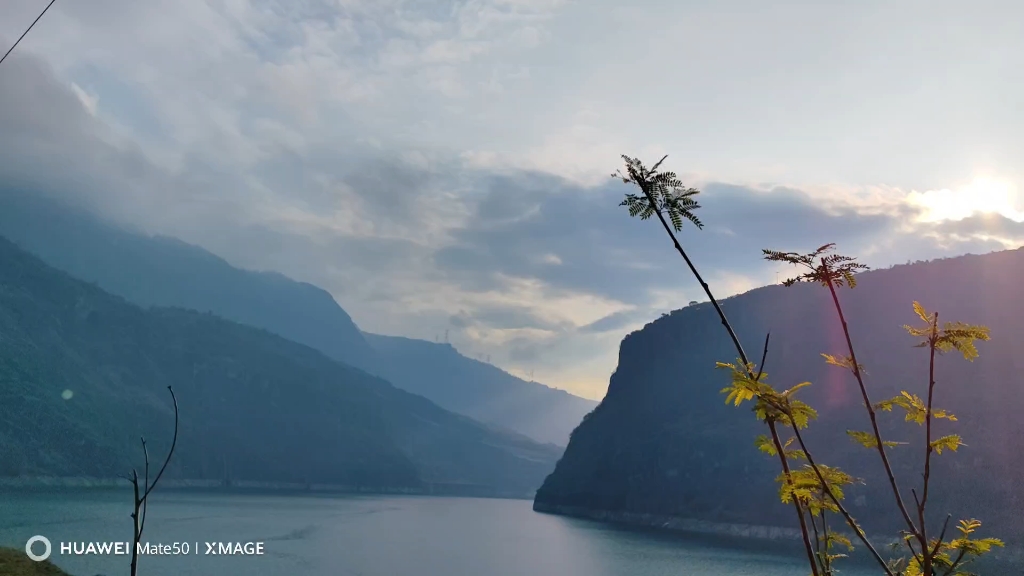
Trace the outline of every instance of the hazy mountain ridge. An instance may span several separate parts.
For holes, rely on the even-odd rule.
[[[401,337],[364,333],[364,337],[382,359],[386,377],[400,387],[430,398],[445,408],[506,429],[530,432],[530,437],[564,447],[572,430],[598,403],[539,383],[524,381],[490,364],[463,356],[451,345]]]
[[[0,191],[0,234],[41,258],[48,264],[141,306],[170,306],[211,312],[230,320],[267,329],[293,341],[313,347],[338,360],[371,372],[376,372],[375,356],[352,320],[327,291],[307,283],[297,282],[277,273],[244,270],[203,249],[169,237],[144,235],[124,230],[93,215],[25,194]]]
[[[142,309],[49,266],[0,238],[0,454],[0,475],[114,477],[140,464],[139,434],[147,436],[152,454],[163,454],[170,439],[172,415],[167,386],[173,384],[181,409],[181,433],[168,478],[336,484],[371,489],[425,488],[431,484],[462,485],[474,493],[528,494],[550,470],[560,451],[519,436],[495,431],[468,418],[445,411],[429,401],[282,337],[205,313],[169,308]]]
[[[597,403],[561,391],[518,379],[493,366],[472,360],[429,342],[411,339],[390,342],[378,337],[372,348],[349,316],[326,290],[271,272],[256,272],[238,268],[208,251],[173,238],[130,232],[84,211],[24,193],[0,190],[0,233],[49,264],[140,306],[169,306],[210,312],[227,319],[268,330],[288,339],[315,348],[330,357],[385,378],[401,388],[419,394],[445,408],[543,442],[566,445],[569,433]]]
[[[711,305],[705,304],[680,309],[627,336],[621,344],[618,364],[604,401],[574,432],[566,452],[535,498],[537,509],[567,508],[679,516],[713,521],[790,526],[792,511],[778,503],[776,485],[777,463],[753,448],[753,438],[764,431],[747,410],[725,405],[720,391],[727,383],[727,374],[714,368],[714,361],[733,361],[736,355]],[[1019,415],[1024,407],[1020,373],[1024,373],[1024,306],[1020,306],[1020,285],[1024,277],[1024,249],[977,256],[973,255],[862,273],[857,289],[840,292],[860,360],[866,367],[873,402],[894,395],[902,388],[921,395],[927,380],[927,356],[900,326],[916,322],[911,307],[913,299],[941,313],[940,319],[984,324],[992,328],[992,341],[979,344],[981,357],[972,364],[951,354],[940,358],[936,403],[960,417],[956,425],[943,422],[937,434],[961,433],[968,445],[959,452],[935,457],[932,516],[938,523],[946,513],[983,519],[992,530],[1023,534],[1018,480],[1024,475],[1024,455],[1018,450],[1024,431]],[[772,333],[767,365],[768,381],[782,388],[810,379],[814,386],[800,392],[821,414],[806,435],[823,463],[841,466],[869,482],[849,490],[849,502],[869,532],[894,529],[891,497],[875,454],[851,442],[844,431],[869,428],[852,375],[823,363],[820,352],[845,354],[845,344],[827,290],[817,285],[773,286],[756,289],[722,302],[751,358],[758,357],[767,332]],[[884,414],[880,419],[888,438],[910,441],[915,445],[893,449],[894,464],[908,491],[920,477],[922,430],[898,415]]]

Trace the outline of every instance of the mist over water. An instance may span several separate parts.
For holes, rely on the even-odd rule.
[[[807,571],[798,556],[773,555],[727,542],[624,530],[592,522],[534,513],[529,501],[467,498],[256,496],[167,492],[154,496],[143,539],[151,543],[198,542],[201,554],[141,558],[139,571],[149,576],[192,576],[216,574],[222,576],[328,576],[679,576],[801,576]],[[55,551],[52,560],[75,576],[126,574],[129,557],[58,555],[59,542],[94,542],[131,540],[130,495],[113,491],[16,494],[2,495],[4,513],[0,519],[0,544],[22,548],[29,537],[39,534],[51,539]],[[265,555],[241,557],[203,555],[205,541],[263,541]],[[854,576],[869,574],[850,567],[843,573]]]

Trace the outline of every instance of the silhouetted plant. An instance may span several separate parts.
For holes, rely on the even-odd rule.
[[[674,172],[661,172],[657,170],[667,157],[663,157],[650,168],[645,167],[640,160],[623,155],[627,172],[616,171],[612,176],[639,188],[643,196],[628,193],[620,205],[627,207],[631,216],[639,216],[643,221],[655,214],[672,241],[674,246],[704,290],[729,335],[738,355],[746,376],[755,388],[762,374],[754,374],[754,365],[749,360],[733,328],[717,300],[677,239],[675,232],[681,232],[683,220],[689,221],[700,229],[704,224],[692,213],[701,207],[694,198],[700,191],[685,187]],[[778,433],[777,419],[773,416],[765,419],[769,429],[774,453],[779,459],[786,482],[792,482],[787,453]],[[813,569],[813,576],[821,576],[818,570],[802,503],[794,498],[792,504],[797,514],[805,551]],[[768,338],[766,338],[761,366],[768,349]]]
[[[130,476],[125,477],[133,486],[134,503],[131,517],[133,521],[133,538],[130,569],[131,576],[137,576],[138,551],[145,523],[148,506],[148,498],[165,471],[175,448],[178,431],[178,424],[179,418],[177,401],[172,388],[168,386],[174,409],[174,431],[171,444],[167,455],[158,472],[150,483],[149,472],[150,464],[148,448],[144,437],[140,438],[144,456],[144,474],[141,487],[138,472],[134,468]]]
[[[960,436],[954,434],[933,438],[932,422],[936,419],[957,420],[950,412],[933,407],[936,355],[955,350],[970,362],[978,356],[975,342],[989,340],[988,328],[957,322],[938,324],[938,313],[930,313],[916,301],[912,305],[921,325],[903,327],[920,341],[916,346],[928,349],[930,357],[926,399],[904,390],[895,397],[872,404],[864,379],[863,366],[859,363],[837,289],[857,286],[856,274],[868,268],[852,258],[834,253],[835,244],[827,244],[808,254],[763,250],[764,259],[799,266],[805,271],[783,283],[788,287],[800,282],[816,282],[828,288],[845,336],[848,355],[821,354],[827,363],[851,371],[858,385],[871,425],[870,432],[846,431],[855,442],[878,452],[899,513],[906,526],[898,543],[907,549],[903,556],[885,560],[843,503],[845,486],[861,481],[836,468],[819,463],[808,448],[803,432],[818,415],[812,407],[794,397],[797,391],[812,384],[806,381],[780,392],[766,382],[764,370],[769,341],[767,337],[759,366],[748,360],[726,316],[682,248],[672,230],[680,231],[683,217],[701,227],[691,212],[700,206],[692,199],[699,191],[684,187],[674,173],[657,171],[665,157],[648,170],[638,160],[625,156],[627,175],[618,172],[612,175],[639,187],[645,196],[628,194],[622,204],[629,208],[630,215],[647,219],[657,214],[668,234],[713,303],[736,348],[739,358],[735,363],[715,363],[731,372],[731,384],[722,390],[727,402],[738,406],[751,401],[756,417],[767,425],[770,434],[757,437],[756,445],[760,450],[779,459],[783,471],[779,476],[781,502],[795,506],[812,575],[830,576],[836,573],[835,561],[845,556],[837,548],[854,549],[851,537],[833,530],[828,515],[838,515],[888,576],[967,576],[964,566],[1003,543],[998,539],[972,537],[982,523],[976,519],[961,520],[958,525],[959,536],[946,538],[951,516],[947,516],[937,536],[931,538],[927,529],[927,510],[932,456],[945,450],[956,451],[963,443]],[[905,420],[924,426],[924,458],[921,493],[911,489],[914,499],[913,517],[902,495],[886,451],[902,443],[884,440],[877,424],[878,412],[891,412],[897,407],[905,412]],[[806,464],[793,470],[788,463],[801,459]],[[783,441],[780,429],[793,432]],[[663,212],[674,225],[670,229]]]

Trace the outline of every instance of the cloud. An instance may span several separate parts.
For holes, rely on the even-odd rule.
[[[625,209],[618,206],[627,187],[610,179],[599,187],[582,187],[550,175],[521,174],[491,178],[486,184],[472,214],[463,227],[452,232],[454,241],[439,250],[434,261],[463,283],[487,281],[477,273],[482,269],[497,269],[507,276],[539,278],[552,287],[595,293],[607,298],[646,305],[657,291],[689,283],[689,274],[657,224],[629,219]],[[679,236],[699,267],[738,271],[749,276],[760,277],[771,267],[760,259],[761,248],[799,250],[831,241],[856,249],[868,239],[891,231],[902,216],[862,213],[849,206],[834,206],[799,191],[779,187],[765,190],[711,183],[699,197],[702,207],[698,214],[709,224],[704,232],[688,226]],[[544,256],[556,253],[560,265],[552,266]]]
[[[622,329],[650,319],[647,311],[625,310],[610,314],[583,326],[579,327],[579,331],[583,333],[599,333],[613,331],[621,331]]]
[[[957,220],[945,220],[932,224],[933,232],[942,236],[966,238],[975,237],[982,237],[1004,239],[1010,243],[1019,243],[1024,237],[1024,221],[1017,221],[1000,214],[978,214]]]
[[[974,198],[970,193],[942,193],[986,170],[1013,181],[1024,118],[1011,104],[1024,95],[1004,71],[1017,69],[1024,42],[999,24],[1015,20],[989,10],[962,11],[942,2],[927,14],[871,2],[857,8],[885,18],[850,18],[846,8],[799,9],[795,5],[734,11],[685,3],[661,8],[659,25],[613,1],[477,0],[460,3],[401,0],[246,1],[164,0],[143,3],[99,0],[56,5],[0,69],[0,178],[5,184],[84,203],[137,228],[198,243],[240,266],[279,272],[329,289],[364,330],[431,339],[448,328],[452,342],[472,355],[482,352],[504,367],[593,397],[602,395],[622,334],[704,295],[656,223],[632,220],[618,204],[627,188],[608,177],[624,151],[652,161],[665,152],[687,182],[699,186],[705,230],[686,228],[679,236],[690,257],[722,297],[775,279],[776,268],[759,257],[761,248],[803,251],[831,241],[875,266],[960,253],[989,251],[1024,241],[1024,233],[1007,208],[1015,197],[1001,198],[1004,217],[955,210],[956,220],[925,221],[925,210]],[[35,1],[13,0],[6,5],[0,37],[14,38],[39,11]],[[630,77],[659,78],[640,94]]]

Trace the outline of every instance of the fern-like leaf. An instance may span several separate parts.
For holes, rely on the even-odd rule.
[[[639,159],[623,155],[625,166],[625,174],[620,169],[611,175],[625,183],[637,186],[642,194],[627,193],[620,205],[626,207],[631,217],[638,217],[642,220],[646,220],[657,214],[667,217],[668,221],[676,232],[681,231],[685,220],[689,222],[699,229],[703,229],[703,224],[694,212],[701,207],[694,197],[701,192],[695,188],[684,186],[675,172],[658,170],[665,157],[648,169]]]

